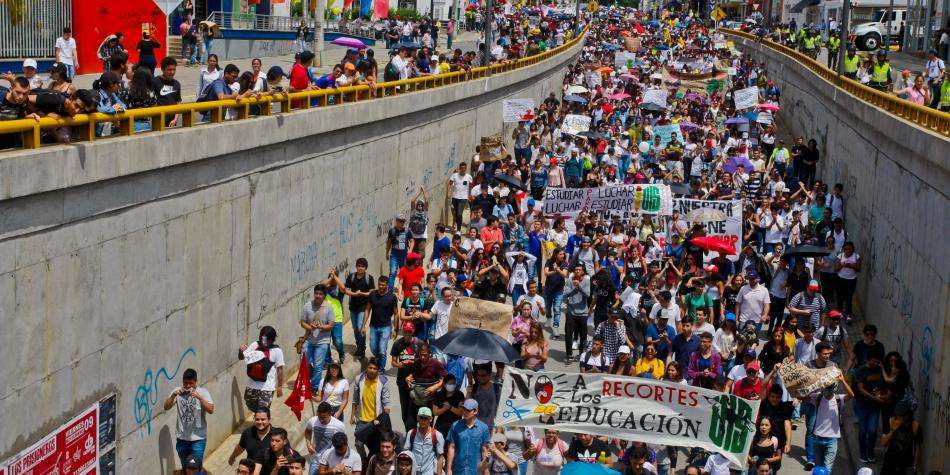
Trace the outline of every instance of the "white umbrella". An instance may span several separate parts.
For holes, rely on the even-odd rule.
[[[698,208],[689,212],[686,216],[686,220],[694,223],[705,222],[724,221],[727,217],[725,213],[719,210],[711,208]]]
[[[583,94],[588,92],[590,91],[586,88],[582,86],[578,85],[571,85],[567,90],[567,94]]]

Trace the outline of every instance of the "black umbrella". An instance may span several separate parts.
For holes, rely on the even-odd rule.
[[[506,183],[513,188],[523,190],[524,186],[521,180],[516,177],[506,174],[495,174],[495,180],[500,181]]]
[[[510,363],[520,360],[520,355],[511,344],[492,332],[485,330],[469,328],[464,328],[449,332],[433,342],[432,345],[440,349],[447,354],[505,363]]]
[[[585,131],[577,134],[579,136],[580,136],[594,140],[596,140],[600,139],[604,137],[604,134],[594,131]]]
[[[656,104],[648,102],[646,103],[642,103],[640,106],[641,109],[649,111],[663,111],[667,108],[666,107]]]
[[[826,256],[832,253],[833,251],[821,246],[809,245],[801,245],[788,249],[784,254],[785,256],[794,257],[821,257]]]

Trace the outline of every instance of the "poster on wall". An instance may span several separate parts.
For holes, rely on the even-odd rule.
[[[503,101],[502,114],[503,122],[508,123],[516,123],[533,119],[534,100],[530,98],[523,98],[519,99],[506,99]]]
[[[716,236],[724,238],[734,243],[735,255],[726,256],[730,261],[737,261],[742,249],[742,200],[701,200],[680,198],[673,201],[674,210],[679,211],[681,216],[686,216],[694,210],[702,208],[711,208],[722,212],[725,216],[726,220],[704,222],[707,236]],[[706,259],[711,259],[719,255],[715,252],[710,252]]]
[[[759,405],[759,400],[748,400],[714,390],[651,379],[605,374],[586,374],[552,371],[536,372],[506,367],[495,422],[496,427],[531,427],[589,434],[673,446],[698,447],[719,453],[738,466],[744,466],[756,429],[755,421]]]
[[[43,474],[57,473],[62,475],[115,474],[116,413],[116,395],[112,394],[91,406],[28,448],[0,464],[0,475]],[[103,471],[103,455],[112,462],[105,466],[109,471]]]

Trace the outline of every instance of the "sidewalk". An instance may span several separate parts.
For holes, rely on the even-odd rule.
[[[197,90],[198,78],[202,65],[187,66],[187,61],[177,57],[178,66],[175,78],[181,83],[182,91],[182,97],[185,102],[193,101],[198,95]],[[317,68],[320,73],[328,73],[333,64],[342,59],[347,48],[326,42],[324,52],[317,54],[318,63],[322,65]],[[280,66],[288,75],[294,63],[294,54],[280,56],[262,57],[262,71],[266,72],[271,66]],[[453,43],[453,49],[460,48],[464,51],[474,50],[476,46],[476,41],[480,39],[480,33],[465,31]],[[77,75],[73,81],[77,88],[91,88],[94,81],[99,78],[101,73]],[[388,53],[383,42],[379,42],[373,49],[378,63],[380,73],[389,60]],[[242,71],[250,71],[252,58],[222,61],[219,67],[223,69],[226,64],[234,64]],[[444,38],[440,38],[438,51],[442,52],[446,51]],[[156,74],[161,74],[157,67]]]

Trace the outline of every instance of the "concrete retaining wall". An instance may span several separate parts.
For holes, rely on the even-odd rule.
[[[947,195],[950,188],[950,141],[896,118],[836,88],[787,56],[742,38],[733,37],[740,49],[750,53],[754,59],[766,61],[770,76],[782,90],[782,109],[778,115],[779,125],[793,134],[817,139],[821,153],[819,176],[832,184],[841,183],[845,186],[847,230],[864,262],[858,290],[862,318],[878,326],[887,351],[897,350],[909,361],[914,389],[921,406],[917,413],[926,433],[922,471],[947,470],[950,466],[950,338],[948,324],[948,284],[950,280],[950,246],[946,245],[950,227],[950,203]],[[849,331],[860,332],[859,326]]]
[[[561,85],[564,67],[580,49],[572,50],[531,67],[477,81],[390,98],[264,118],[11,154],[0,158],[0,306],[0,360],[0,417],[6,430],[0,434],[0,461],[26,447],[108,392],[118,392],[119,473],[170,473],[174,465],[175,414],[162,411],[161,403],[180,379],[178,368],[194,367],[216,402],[216,413],[210,417],[209,447],[215,447],[247,415],[243,405],[244,366],[235,364],[237,346],[255,338],[261,325],[274,325],[290,361],[299,328],[296,317],[313,283],[325,277],[328,269],[351,270],[356,257],[367,256],[376,275],[383,270],[383,239],[395,212],[405,211],[420,185],[429,188],[434,206],[432,224],[439,220],[445,198],[445,181],[460,161],[469,159],[480,136],[501,131],[501,98],[530,96],[538,102]]]

